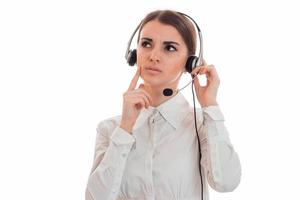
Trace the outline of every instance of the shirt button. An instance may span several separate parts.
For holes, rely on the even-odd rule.
[[[150,119],[150,123],[154,123],[154,118],[152,116]]]

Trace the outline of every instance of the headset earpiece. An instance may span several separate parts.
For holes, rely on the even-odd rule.
[[[132,50],[129,50],[127,58],[127,62],[130,66],[134,66],[135,65],[137,60],[137,56],[136,49]]]
[[[191,73],[194,68],[195,68],[197,64],[198,58],[197,56],[189,56],[187,60],[186,65],[185,67],[187,72]]]

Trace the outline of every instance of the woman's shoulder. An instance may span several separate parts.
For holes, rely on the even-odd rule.
[[[194,123],[194,107],[190,106],[188,109],[187,114],[185,118],[185,119],[189,121],[193,121]],[[196,117],[197,121],[201,123],[203,120],[203,110],[200,106],[200,108],[198,107],[197,106],[195,110],[196,112]]]
[[[203,108],[199,107],[196,107],[195,112],[196,110],[197,117],[201,117],[202,119],[203,115]],[[188,114],[194,114],[194,107],[193,106],[189,106],[188,112],[190,113]]]
[[[112,131],[118,126],[119,126],[121,118],[121,115],[116,115],[118,116],[115,116],[103,119],[98,122],[96,127],[97,131],[104,130],[108,131],[108,132]]]

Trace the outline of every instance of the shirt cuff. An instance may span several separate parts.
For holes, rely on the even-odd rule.
[[[112,132],[112,136],[110,137],[114,144],[119,145],[126,145],[133,144],[135,141],[135,137],[123,129],[119,127],[116,127],[113,133]]]
[[[218,105],[213,105],[215,106],[211,106],[203,107],[202,109],[204,113],[208,114],[208,115],[212,120],[217,121],[224,121],[225,119]]]

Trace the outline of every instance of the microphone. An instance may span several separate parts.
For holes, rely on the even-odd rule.
[[[163,95],[166,96],[172,96],[173,94],[173,90],[170,88],[165,88],[163,91]],[[186,87],[191,83],[192,83],[195,78],[198,74],[196,75],[192,75],[192,80],[190,82],[180,89],[177,90],[177,93]]]
[[[163,95],[166,96],[171,96],[173,94],[173,90],[170,88],[165,88],[163,91]]]

